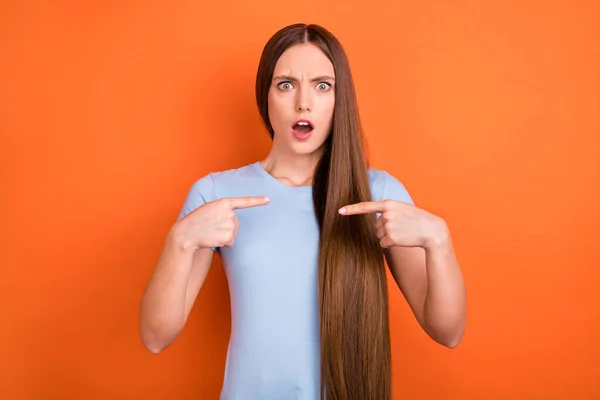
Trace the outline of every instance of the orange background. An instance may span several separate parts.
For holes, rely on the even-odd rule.
[[[208,172],[240,166],[264,158],[271,144],[260,122],[254,100],[254,78],[262,47],[277,29],[298,21],[320,23],[338,36],[350,57],[373,166],[388,170],[405,184],[418,205],[447,219],[468,288],[468,328],[462,344],[452,351],[433,343],[419,328],[397,288],[390,283],[394,376],[397,399],[600,399],[599,225],[600,184],[600,9],[597,2],[443,2],[302,1],[213,2],[165,1],[28,2],[4,1],[0,7],[0,165],[1,169],[0,292],[0,399],[216,399],[220,390],[230,323],[227,283],[219,260],[215,262],[186,327],[173,345],[156,357],[145,351],[138,336],[138,308],[143,289],[192,182]]]

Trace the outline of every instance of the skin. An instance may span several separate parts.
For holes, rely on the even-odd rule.
[[[463,277],[452,244],[449,228],[443,219],[427,211],[409,204],[392,200],[347,205],[340,210],[340,214],[349,216],[364,213],[381,213],[375,227],[391,273],[422,328],[435,341],[450,348],[456,347],[463,338],[466,322],[466,298]],[[311,43],[291,46],[280,58],[274,70],[274,77],[269,94],[269,115],[274,131],[273,145],[269,154],[261,163],[266,170],[283,183],[291,186],[312,185],[312,173],[322,153],[322,146],[330,132],[335,101],[334,89],[335,77],[333,66],[321,50]],[[316,126],[311,136],[305,141],[298,140],[291,134],[291,125],[299,118],[307,118]]]
[[[456,347],[462,338],[465,326],[466,305],[464,284],[452,245],[448,228],[441,218],[414,206],[396,201],[386,200],[349,205],[342,208],[339,213],[349,216],[361,213],[382,213],[376,224],[377,235],[383,248],[390,271],[422,327],[432,339],[448,347]],[[185,324],[214,257],[213,247],[232,247],[240,224],[233,210],[250,207],[259,207],[269,203],[269,199],[260,196],[234,199],[225,198],[202,205],[174,224],[166,238],[163,250],[144,293],[140,307],[140,334],[143,343],[150,352],[157,354],[173,342]],[[274,77],[269,94],[269,113],[274,132],[273,145],[269,154],[261,163],[268,172],[283,183],[292,186],[312,185],[312,172],[322,154],[322,146],[330,132],[335,102],[333,66],[324,54],[313,44],[301,44],[289,48],[280,58],[275,68]],[[299,118],[309,119],[314,124],[314,131],[308,139],[301,141],[292,136],[291,126]]]
[[[330,133],[335,103],[335,75],[333,65],[321,50],[313,44],[300,44],[291,47],[282,54],[275,67],[268,98],[270,123],[275,131],[271,150],[265,160],[261,161],[264,168],[272,175],[284,183],[293,186],[312,185],[312,172],[322,153],[322,146]],[[293,136],[291,126],[300,118],[310,120],[315,128],[308,140],[300,141]]]
[[[365,213],[382,213],[375,223],[376,233],[384,252],[391,273],[410,306],[416,319],[427,334],[435,341],[450,348],[458,346],[464,334],[466,322],[466,298],[463,277],[452,244],[449,228],[443,219],[427,211],[403,202],[391,200],[385,200],[376,202],[366,202],[345,206],[339,210],[340,214],[348,216]]]

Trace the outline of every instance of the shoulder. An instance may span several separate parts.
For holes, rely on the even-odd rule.
[[[219,183],[219,182],[238,179],[244,179],[248,177],[256,174],[256,163],[252,163],[240,167],[234,168],[218,171],[212,172],[209,174],[215,182]]]
[[[369,168],[368,172],[372,195],[374,201],[389,200],[395,200],[405,202],[414,205],[414,202],[403,182],[392,174],[385,170],[373,168]]]
[[[219,187],[237,183],[246,179],[255,174],[254,168],[254,164],[249,164],[240,167],[217,171],[213,171],[196,179],[191,186],[191,191],[204,192],[213,192],[215,197]]]
[[[180,219],[187,214],[205,203],[214,201],[220,198],[221,189],[238,184],[245,181],[252,173],[253,164],[249,164],[241,167],[218,171],[214,171],[206,174],[194,180],[189,189],[182,209],[180,212],[178,219]]]

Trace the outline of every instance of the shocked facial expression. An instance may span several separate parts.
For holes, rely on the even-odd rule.
[[[268,97],[268,108],[271,125],[274,131],[273,145],[279,150],[298,155],[308,155],[319,151],[331,132],[335,100],[335,81],[334,68],[331,62],[327,57],[316,45],[309,43],[295,45],[287,49],[280,57],[275,67]]]

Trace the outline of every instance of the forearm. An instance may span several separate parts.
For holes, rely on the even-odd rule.
[[[171,233],[167,238],[160,258],[151,277],[141,302],[140,311],[140,332],[143,343],[152,353],[158,353],[172,342],[181,330],[185,322],[186,290],[193,257],[193,251],[184,249]]]
[[[466,319],[466,298],[464,282],[453,248],[449,232],[444,232],[444,234],[437,238],[425,248],[427,277],[427,293],[424,308],[424,314],[425,328],[430,336],[435,340],[449,347],[456,347],[462,338],[465,329]]]

